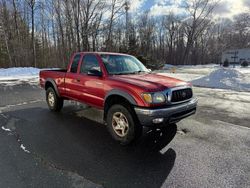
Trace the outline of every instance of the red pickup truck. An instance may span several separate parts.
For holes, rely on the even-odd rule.
[[[51,111],[59,111],[62,109],[64,100],[74,100],[104,110],[104,121],[107,125],[109,131],[114,139],[118,141],[122,144],[129,144],[141,135],[142,131],[142,126],[149,126],[154,127],[170,125],[179,121],[184,118],[193,114],[196,112],[197,100],[193,95],[191,84],[177,79],[150,72],[140,61],[131,55],[115,53],[101,52],[80,52],[73,55],[69,64],[67,70],[44,70],[40,72],[40,84],[46,91],[46,100]]]

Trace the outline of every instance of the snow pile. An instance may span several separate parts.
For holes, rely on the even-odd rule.
[[[208,75],[192,81],[193,86],[207,87],[211,88],[228,89],[239,91],[250,91],[250,80],[243,74],[237,70],[235,69],[225,68],[221,68],[213,71]]]
[[[172,66],[174,65],[165,64],[166,67],[161,70],[156,70],[152,72],[157,73],[159,73],[158,74],[167,76],[172,77],[186,81],[190,81],[198,79],[209,74],[214,70],[218,69],[219,65],[214,64],[202,65],[180,65]],[[175,69],[174,74],[172,70],[171,70],[174,66]]]
[[[177,65],[177,67],[181,68],[190,69],[194,69],[209,68],[216,68],[220,66],[221,65],[215,64],[205,64],[203,65]]]
[[[22,78],[31,78],[38,77],[39,75],[40,69],[31,67],[16,67],[14,68],[9,68],[5,69],[1,68],[0,71],[0,80],[16,80]]]
[[[0,71],[0,84],[12,85],[23,84],[21,83],[26,83],[34,85],[37,85],[39,80],[39,75],[40,69],[31,67],[12,67],[14,68],[9,68],[5,69],[1,68]]]
[[[205,75],[197,74],[179,73],[159,73],[155,72],[159,75],[161,75],[170,77],[178,79],[189,82],[195,79],[197,79],[202,77]]]

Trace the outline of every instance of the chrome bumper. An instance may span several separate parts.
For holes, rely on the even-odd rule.
[[[175,123],[179,121],[184,118],[189,116],[195,114],[196,110],[197,102],[198,102],[197,98],[194,98],[190,100],[190,101],[176,105],[170,106],[164,108],[156,109],[151,109],[136,107],[134,108],[141,125],[146,126],[153,126],[157,123],[153,123],[155,119],[162,119],[163,121],[159,123],[164,124],[168,124]]]

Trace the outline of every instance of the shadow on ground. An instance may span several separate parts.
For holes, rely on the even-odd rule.
[[[39,156],[44,160],[49,162],[62,169],[69,171],[75,172],[95,183],[103,185],[105,187],[160,187],[166,179],[174,165],[176,157],[175,151],[170,148],[164,153],[159,151],[166,146],[174,137],[177,131],[176,124],[160,130],[145,130],[143,137],[132,146],[127,147],[121,146],[112,140],[107,131],[105,126],[82,117],[77,117],[74,111],[66,108],[60,113],[53,113],[44,108],[30,108],[6,113],[7,118],[16,118],[15,127],[23,142],[27,148],[33,153]]]

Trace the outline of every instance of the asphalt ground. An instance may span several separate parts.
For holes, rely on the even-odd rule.
[[[67,101],[63,110],[59,113],[50,112],[45,101],[45,93],[39,86],[24,84],[11,86],[0,84],[0,187],[114,187],[189,187],[250,187],[250,108],[249,93],[239,93],[231,91],[194,88],[196,94],[199,99],[197,114],[174,125],[154,130],[144,129],[144,134],[134,145],[125,147],[114,142],[101,122],[101,112],[92,108],[77,106]]]

